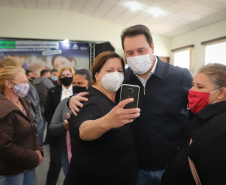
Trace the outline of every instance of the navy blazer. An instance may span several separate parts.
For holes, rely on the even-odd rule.
[[[188,92],[192,85],[192,76],[187,69],[174,66],[164,62],[158,58],[156,69],[154,73],[148,80],[144,88],[137,76],[128,68],[126,72],[125,83],[141,86],[140,87],[139,107],[141,110],[140,116],[135,120],[135,124],[138,138],[138,144],[139,164],[141,169],[148,170],[161,170],[167,167],[168,163],[180,144],[185,132],[189,120],[188,117],[187,105],[188,101]]]

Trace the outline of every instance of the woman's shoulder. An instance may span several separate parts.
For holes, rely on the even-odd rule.
[[[0,107],[0,119],[4,119],[9,113],[14,111],[16,107],[15,106],[9,99],[4,96],[5,95],[0,94],[0,102],[1,100]]]

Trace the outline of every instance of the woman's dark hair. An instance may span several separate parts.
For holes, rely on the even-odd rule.
[[[143,34],[145,36],[148,43],[150,47],[151,47],[151,46],[153,42],[152,36],[150,31],[146,26],[139,24],[137,25],[135,25],[127,28],[122,31],[121,37],[121,41],[123,50],[124,50],[124,43],[125,37],[133,37],[138,35],[142,35]]]
[[[77,69],[75,73],[75,75],[85,75],[86,80],[90,81],[91,77],[92,79],[92,74],[90,70],[86,69]]]
[[[108,59],[115,58],[119,58],[121,62],[123,68],[123,72],[125,72],[125,66],[124,61],[122,57],[116,53],[112,51],[105,51],[107,52],[103,52],[98,55],[95,59],[93,63],[92,69],[91,70],[93,78],[92,76],[92,82],[91,82],[92,84],[96,83],[95,74],[99,72],[100,72],[101,69]]]

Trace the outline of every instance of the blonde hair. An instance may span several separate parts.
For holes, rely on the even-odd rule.
[[[12,58],[6,58],[1,61],[0,62],[0,68],[6,67],[7,66],[11,66],[20,67],[20,66],[19,62]]]
[[[25,75],[25,71],[24,69],[20,67],[11,66],[7,66],[3,68],[0,72],[0,92],[4,92],[5,85],[4,87],[4,85],[7,80],[11,82],[15,80],[18,76],[19,74],[24,73]]]
[[[66,66],[64,67],[63,67],[58,70],[57,78],[57,82],[59,85],[63,85],[62,84],[60,80],[60,75],[63,71],[68,70],[70,70],[72,74],[72,76],[73,76],[75,72],[73,68],[71,67]]]

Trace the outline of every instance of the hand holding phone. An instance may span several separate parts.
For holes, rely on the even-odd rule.
[[[123,109],[136,108],[138,107],[139,98],[140,88],[138,85],[123,84],[121,87],[120,97],[120,101],[121,101],[128,98],[133,98],[134,100],[133,102],[129,103],[123,107],[125,108]]]

